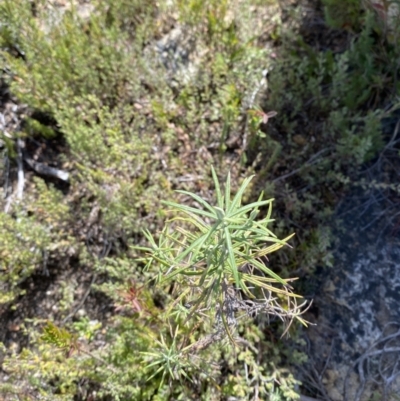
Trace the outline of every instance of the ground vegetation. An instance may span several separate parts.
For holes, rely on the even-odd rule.
[[[321,395],[321,390],[302,384],[301,366],[307,360],[302,333],[313,313],[302,314],[310,305],[321,272],[333,268],[334,231],[341,228],[333,212],[351,187],[381,188],[397,205],[400,189],[390,165],[378,183],[369,181],[364,166],[382,165],[388,151],[398,152],[396,113],[399,107],[400,83],[398,77],[400,50],[393,2],[343,1],[174,0],[170,1],[108,0],[88,1],[4,0],[0,5],[0,29],[2,196],[0,219],[0,352],[1,372],[0,393],[5,400],[297,400],[304,391],[311,396]],[[388,224],[388,229],[397,229],[395,217]]]

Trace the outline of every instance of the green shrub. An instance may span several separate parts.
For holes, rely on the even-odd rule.
[[[267,8],[261,1],[93,1],[91,12],[82,18],[76,5],[62,12],[44,2],[5,1],[0,4],[0,63],[13,97],[29,106],[21,132],[2,137],[12,166],[16,154],[14,145],[17,137],[42,143],[49,138],[61,145],[60,163],[70,171],[71,180],[65,195],[26,174],[27,185],[23,203],[13,205],[12,214],[0,213],[3,301],[13,308],[23,280],[46,266],[46,261],[59,262],[74,257],[71,273],[80,269],[97,278],[98,309],[112,310],[99,324],[87,317],[78,319],[71,309],[74,299],[61,301],[63,319],[70,311],[73,320],[51,326],[39,317],[25,322],[31,344],[19,354],[7,349],[3,366],[10,378],[0,391],[27,399],[32,394],[47,400],[88,399],[95,390],[101,400],[138,400],[254,398],[256,387],[261,399],[297,400],[299,384],[292,372],[293,365],[304,362],[305,356],[292,348],[291,344],[277,339],[287,328],[268,316],[240,316],[239,310],[225,314],[228,303],[254,302],[256,313],[269,291],[275,294],[273,305],[289,320],[299,315],[288,313],[296,299],[289,286],[293,271],[311,275],[316,266],[332,266],[330,219],[339,198],[356,179],[361,165],[372,160],[384,145],[381,124],[385,102],[394,103],[400,87],[396,79],[398,52],[395,43],[388,43],[370,12],[357,13],[359,2],[323,1],[330,25],[356,32],[345,50],[315,50],[296,31],[286,35],[276,3]],[[237,209],[244,212],[237,226],[222,213],[229,210],[228,194],[217,198],[217,208],[204,203],[219,186],[208,174],[211,163],[221,177],[231,172],[231,192],[256,209]],[[41,328],[63,332],[75,347],[44,344],[40,337]],[[154,267],[161,276],[157,283],[152,267],[146,270],[133,245],[152,250]],[[268,199],[275,197],[275,223],[261,206],[256,200],[263,189]],[[179,214],[165,225],[165,212],[160,207],[161,198]],[[287,232],[296,231],[293,250],[275,238],[286,238]],[[302,343],[296,325],[289,331],[295,344]],[[252,274],[242,271],[243,261],[253,259]],[[245,180],[247,193],[241,193],[242,176],[255,174],[253,181]],[[264,249],[261,239],[263,234],[277,242]],[[270,69],[267,81],[261,78],[263,69]],[[73,293],[66,282],[60,292]],[[254,233],[250,242],[244,233],[248,229]],[[171,191],[177,187],[185,189],[177,195]],[[263,258],[268,254],[270,270]],[[205,231],[215,230],[207,239]]]
[[[221,321],[229,337],[233,341],[229,326],[235,325],[233,308],[240,310],[242,306],[251,316],[264,309],[273,314],[272,310],[283,318],[289,316],[290,320],[295,317],[299,318],[295,298],[290,289],[289,280],[284,280],[265,265],[263,259],[268,259],[267,255],[286,245],[291,235],[280,241],[267,227],[271,222],[272,199],[263,201],[262,193],[257,202],[242,206],[242,200],[245,190],[249,185],[252,177],[246,179],[233,199],[231,199],[231,179],[229,173],[223,195],[214,168],[212,170],[217,202],[217,206],[212,206],[198,195],[185,191],[178,191],[183,195],[189,196],[203,208],[195,207],[166,202],[177,216],[172,219],[170,225],[160,234],[158,245],[148,231],[146,236],[151,244],[151,257],[147,264],[148,268],[156,263],[161,265],[157,277],[160,283],[174,281],[179,295],[175,302],[183,301],[191,305],[189,316],[197,314],[199,310],[205,311],[213,310]],[[256,300],[253,306],[244,304],[240,306],[239,289],[244,297]],[[270,298],[272,294],[282,301],[286,299],[288,303],[279,308],[279,302],[272,308]],[[256,219],[263,205],[269,208],[266,218],[260,220]],[[257,293],[264,294],[264,303],[257,300]],[[229,302],[239,304],[234,308]],[[269,241],[272,245],[264,247]],[[176,225],[181,221],[183,226]]]
[[[358,31],[362,25],[362,19],[363,15],[362,10],[362,1],[358,0],[348,0],[345,2],[341,2],[337,0],[322,0],[324,7],[325,18],[327,23],[334,28],[340,28],[349,29],[353,30]]]
[[[151,1],[144,8],[140,2],[127,2],[121,1],[113,3],[93,2],[97,7],[91,13],[89,20],[79,17],[74,7],[65,11],[63,15],[57,16],[58,10],[51,6],[47,8],[45,0],[37,3],[35,17],[32,12],[32,6],[28,1],[4,1],[0,9],[0,17],[2,21],[2,46],[11,49],[17,47],[23,57],[16,58],[14,52],[3,52],[4,64],[12,73],[10,84],[13,92],[23,102],[34,108],[50,112],[73,97],[91,95],[98,97],[104,104],[115,105],[128,96],[132,96],[135,90],[135,84],[139,79],[134,52],[127,50],[127,35],[124,31],[125,21],[138,21],[142,24],[152,10]],[[142,30],[134,24],[128,28],[139,37],[133,45],[139,46],[141,40],[145,40]]]
[[[70,238],[69,223],[71,218],[67,204],[63,200],[61,194],[53,188],[48,188],[42,180],[35,179],[35,188],[24,202],[16,205],[15,216],[4,212],[0,212],[0,238],[2,238],[0,248],[2,272],[0,279],[1,292],[0,303],[11,303],[18,295],[23,294],[20,285],[34,272],[48,274],[47,267],[47,259],[54,257],[58,257],[61,263],[63,253],[70,251],[74,244],[74,240]]]
[[[290,32],[282,37],[283,46],[287,51],[281,53],[268,77],[268,93],[261,106],[267,112],[275,110],[279,114],[266,125],[261,136],[256,119],[249,141],[248,158],[259,161],[255,167],[259,171],[255,188],[265,189],[267,195],[277,198],[277,212],[282,212],[282,226],[276,231],[278,235],[289,227],[306,227],[295,239],[295,250],[283,258],[282,269],[292,266],[307,274],[317,266],[332,266],[332,256],[328,250],[334,238],[329,234],[334,223],[330,221],[336,203],[352,183],[357,183],[361,166],[373,160],[382,150],[386,140],[382,132],[382,119],[390,114],[384,109],[388,103],[396,107],[399,90],[394,59],[398,58],[398,49],[386,43],[385,38],[377,35],[378,22],[372,13],[364,12],[357,36],[351,37],[347,47],[340,51],[328,49],[317,51],[301,37]],[[339,11],[352,6],[351,2],[329,2],[337,5]],[[338,178],[345,170],[347,177],[352,177],[346,187]],[[322,33],[334,35],[328,28],[321,27]],[[258,124],[263,123],[263,116],[258,116]],[[274,163],[264,162],[273,159]]]

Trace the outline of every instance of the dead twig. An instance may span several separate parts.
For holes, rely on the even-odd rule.
[[[299,401],[322,401],[322,400],[311,397],[306,396],[302,395],[300,395],[300,397]]]
[[[370,346],[355,362],[348,370],[357,369],[360,383],[353,401],[360,401],[366,387],[368,383],[381,386],[382,400],[387,400],[391,392],[397,389],[391,390],[391,386],[400,375],[400,329],[394,333],[389,335],[384,335]],[[344,398],[347,399],[346,392],[349,374],[344,383],[343,392]],[[389,322],[385,329],[394,324]]]
[[[54,177],[63,181],[68,182],[69,178],[69,173],[65,171],[52,167],[46,165],[42,163],[37,162],[34,160],[28,157],[24,157],[25,162],[36,172],[39,174]]]

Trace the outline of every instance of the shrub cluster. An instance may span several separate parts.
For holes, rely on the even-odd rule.
[[[46,1],[4,0],[0,5],[0,76],[11,96],[1,99],[2,115],[1,153],[4,160],[2,211],[0,215],[0,305],[3,316],[16,317],[2,332],[0,392],[8,399],[79,400],[204,400],[247,399],[296,400],[300,393],[294,367],[304,361],[300,326],[292,320],[305,324],[300,312],[303,299],[294,292],[294,274],[312,275],[316,266],[332,267],[331,217],[336,204],[351,183],[360,184],[359,170],[382,150],[386,139],[381,130],[382,119],[391,115],[400,89],[396,72],[399,50],[372,10],[362,10],[360,1],[323,0],[326,20],[320,27],[320,34],[341,44],[321,49],[305,34],[303,1],[296,10],[282,1],[232,0],[152,1],[112,0],[58,4]],[[41,304],[33,312],[22,309],[30,299]],[[24,114],[14,114],[14,104],[25,108]],[[272,197],[275,201],[274,222],[271,216]],[[280,339],[289,331],[291,342]],[[49,289],[39,285],[48,280]]]

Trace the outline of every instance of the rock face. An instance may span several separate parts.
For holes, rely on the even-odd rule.
[[[385,212],[382,208],[382,203],[372,201],[375,195],[370,193],[362,195],[352,206],[350,201],[337,216],[342,218],[345,235],[341,234],[333,268],[328,279],[324,283],[315,301],[318,306],[319,314],[315,326],[309,330],[309,336],[315,376],[327,400],[341,401],[396,400],[400,392],[400,230],[393,224],[389,230],[385,225]]]
[[[42,13],[47,14],[47,18],[41,18],[39,22],[42,30],[47,34],[51,31],[52,27],[56,26],[61,22],[62,18],[65,13],[73,8],[76,12],[78,16],[84,20],[88,19],[95,8],[90,0],[49,0],[41,6],[39,11]]]

